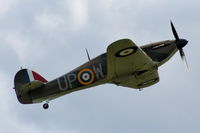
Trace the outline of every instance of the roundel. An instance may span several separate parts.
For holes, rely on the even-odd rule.
[[[130,55],[136,52],[137,48],[138,47],[128,47],[130,48],[126,48],[119,51],[114,55],[117,57],[125,57]]]
[[[83,85],[87,85],[91,84],[94,80],[94,72],[90,69],[85,69],[81,70],[78,74],[78,79],[79,83],[81,83]]]

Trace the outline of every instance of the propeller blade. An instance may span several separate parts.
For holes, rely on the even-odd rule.
[[[184,52],[183,49],[181,49],[179,50],[181,57],[181,58],[183,61],[184,62],[185,62],[187,68],[189,71],[189,66]]]
[[[183,56],[185,56],[183,49],[181,49],[183,48],[179,49],[179,52],[182,59],[183,59]]]
[[[189,71],[189,66],[187,61],[186,56],[184,56],[184,60],[187,68]]]
[[[172,31],[177,42],[178,40],[179,42],[179,37],[173,24],[171,20],[171,25]]]

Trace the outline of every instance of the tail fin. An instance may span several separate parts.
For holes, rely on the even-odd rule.
[[[39,74],[31,70],[27,69],[23,69],[19,71],[18,71],[16,75],[15,74],[15,78],[14,81],[16,85],[16,83],[25,84],[31,82],[35,80],[37,80],[44,83],[48,81]]]
[[[18,71],[16,75],[15,74],[14,83],[14,88],[16,92],[17,97],[20,102],[26,104],[28,103],[32,103],[32,99],[31,96],[30,91],[36,89],[40,87],[45,83],[48,81],[39,74],[31,70],[27,69],[23,69],[19,71]]]

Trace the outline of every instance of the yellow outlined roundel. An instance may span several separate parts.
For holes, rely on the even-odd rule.
[[[126,56],[131,54],[135,51],[133,49],[129,48],[130,49],[126,49],[120,52],[119,55],[122,56]]]
[[[84,69],[80,71],[79,71],[78,75],[78,79],[79,83],[83,85],[87,85],[91,84],[94,80],[94,73],[91,69],[85,68],[87,69]]]
[[[114,55],[117,57],[125,57],[130,55],[136,52],[137,51],[137,47],[127,47],[129,48],[125,48],[119,51]]]

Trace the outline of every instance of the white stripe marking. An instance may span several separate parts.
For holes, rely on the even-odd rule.
[[[32,71],[31,70],[27,70],[30,81],[30,82],[33,81],[34,81],[34,77]]]

